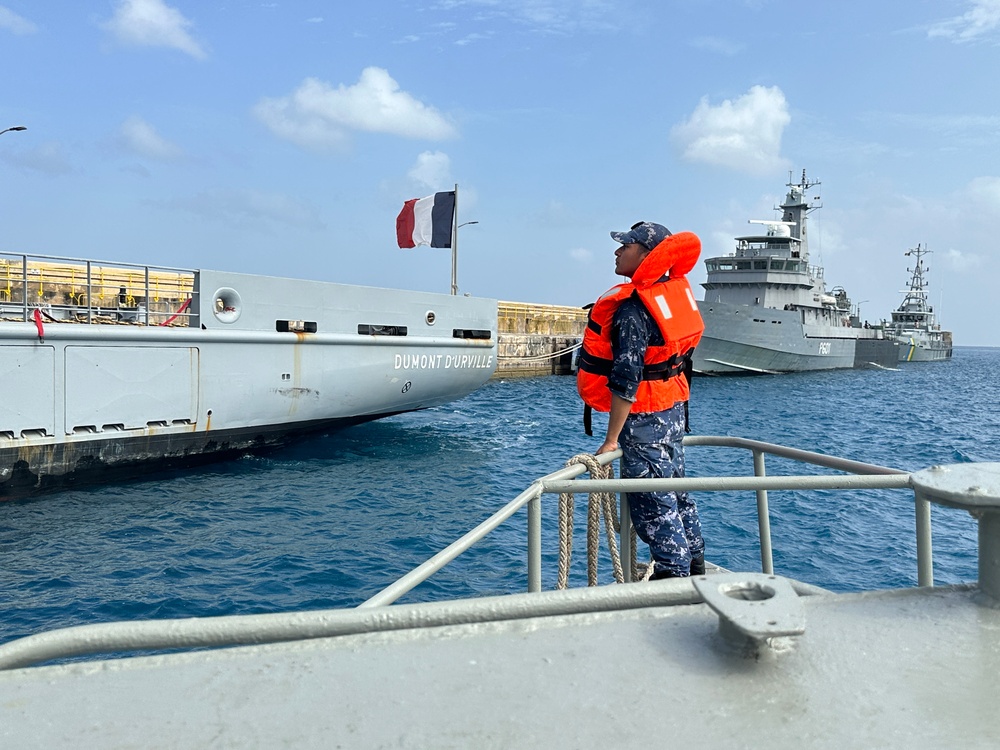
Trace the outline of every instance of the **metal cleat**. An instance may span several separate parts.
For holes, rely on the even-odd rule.
[[[771,638],[801,635],[805,629],[805,612],[799,597],[787,579],[778,576],[754,573],[726,573],[692,578],[693,584],[705,603],[719,615],[721,635],[729,642],[738,647],[749,647],[754,653]]]

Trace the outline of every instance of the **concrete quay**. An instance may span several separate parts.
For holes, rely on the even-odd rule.
[[[498,366],[494,377],[527,377],[543,375],[570,375],[574,351],[581,341],[587,321],[587,310],[576,307],[501,301],[498,304]]]

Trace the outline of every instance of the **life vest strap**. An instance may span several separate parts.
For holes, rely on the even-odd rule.
[[[691,349],[682,354],[676,354],[664,361],[659,363],[644,365],[642,373],[642,380],[652,381],[659,380],[667,380],[682,374],[689,373],[691,369],[691,359],[694,349]],[[582,349],[578,361],[578,367],[583,370],[592,374],[606,377],[610,376],[612,367],[612,360],[600,358]]]

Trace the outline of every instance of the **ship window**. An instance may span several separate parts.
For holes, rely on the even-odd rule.
[[[784,261],[780,259],[770,259],[770,266],[771,270],[779,270],[777,271],[783,270],[784,266]]]
[[[737,270],[750,270],[751,266],[750,261],[737,261],[736,266]]]
[[[276,332],[293,332],[316,333],[318,329],[317,323],[312,321],[292,320],[276,320]]]
[[[492,336],[491,331],[487,329],[453,329],[453,337],[461,339],[490,339]]]
[[[753,262],[753,266],[755,270],[767,270],[768,266],[768,260],[757,260]]]
[[[358,335],[388,336],[407,336],[407,326],[367,324],[358,324]]]

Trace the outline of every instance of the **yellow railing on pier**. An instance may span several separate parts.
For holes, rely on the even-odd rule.
[[[0,317],[7,319],[25,319],[30,308],[40,309],[48,317],[68,322],[111,322],[154,325],[188,325],[196,275],[194,271],[146,266],[11,254],[0,254]]]

